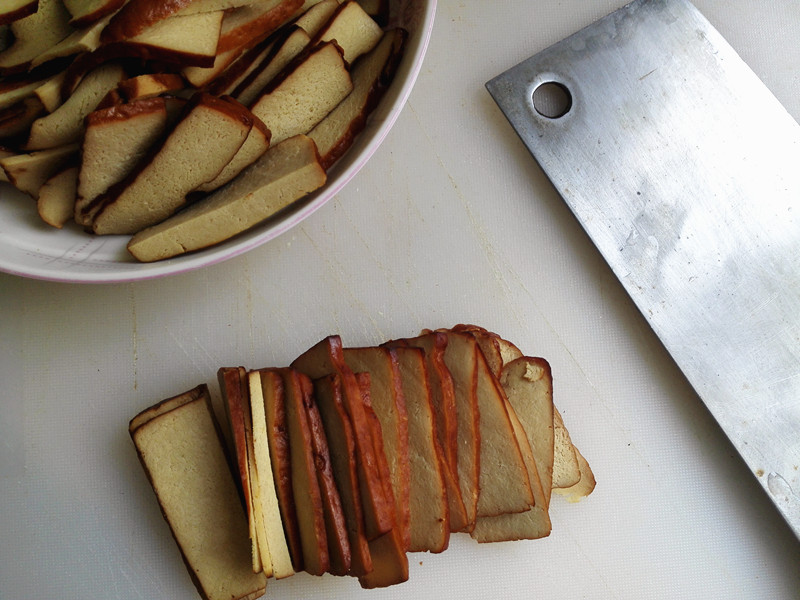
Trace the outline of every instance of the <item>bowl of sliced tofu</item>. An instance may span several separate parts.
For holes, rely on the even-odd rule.
[[[78,283],[109,283],[155,278],[197,269],[235,257],[269,241],[297,225],[338,193],[371,158],[399,115],[419,73],[433,24],[436,0],[174,0],[12,0],[0,6],[0,271],[38,279]]]

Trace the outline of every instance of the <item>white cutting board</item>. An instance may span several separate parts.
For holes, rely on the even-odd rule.
[[[386,591],[361,591],[353,580],[301,575],[269,586],[268,598],[548,598],[571,599],[750,598],[795,599],[800,595],[800,547],[555,192],[551,188],[482,86],[489,78],[624,4],[597,0],[462,2],[440,0],[430,50],[408,106],[377,155],[337,199],[287,235],[229,263],[170,279],[104,287],[71,286],[0,276],[0,599],[193,599],[197,597],[139,466],[125,429],[129,418],[144,407],[214,377],[218,366],[242,364],[252,367],[283,365],[326,334],[338,333],[351,345],[372,343],[462,321],[479,323],[515,341],[525,352],[546,357],[554,368],[557,404],[576,443],[591,462],[599,482],[594,495],[577,505],[553,501],[553,532],[547,540],[480,546],[459,535],[443,555],[412,555],[410,582]],[[698,0],[697,5],[798,120],[800,115],[800,5],[794,0]]]

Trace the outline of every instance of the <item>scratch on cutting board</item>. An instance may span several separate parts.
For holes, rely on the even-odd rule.
[[[351,286],[349,286],[337,275],[343,271],[331,260],[332,253],[326,253],[322,251],[312,236],[303,228],[301,228],[302,233],[307,239],[317,254],[326,266],[328,274],[335,279],[336,286],[349,297],[352,304],[358,307],[360,314],[364,315],[370,322],[375,331],[380,332],[380,328],[378,323],[367,308],[352,292]],[[338,315],[333,315],[338,330],[340,329],[338,321]]]
[[[250,266],[250,259],[246,254],[243,258],[243,268],[242,270],[245,293],[245,310],[248,321],[248,328],[247,326],[250,358],[252,362],[255,357],[254,322],[253,287]]]
[[[131,336],[132,342],[132,360],[133,382],[133,389],[135,392],[138,388],[138,329],[136,305],[135,289],[133,283],[129,283],[129,294],[131,309],[131,314],[132,332]]]
[[[464,209],[490,267],[494,278],[506,298],[511,298],[511,291],[507,283],[496,252],[486,233],[486,229],[480,221],[473,210],[471,204],[464,195],[455,179],[447,168],[421,121],[416,111],[411,107],[411,113],[420,125],[420,129],[425,137],[429,145],[433,149],[438,164],[447,177],[451,185]],[[524,321],[522,316],[515,308],[514,303],[508,302],[517,322],[523,325]],[[519,277],[514,277],[529,297],[535,298],[527,289]]]
[[[152,570],[138,560],[126,549],[115,547],[109,552],[98,552],[102,556],[114,587],[113,594],[108,598],[116,598],[120,600],[129,600],[134,596],[130,595],[134,593],[136,598],[145,599],[142,583],[146,582],[151,587],[161,590],[164,585],[151,575]],[[124,585],[119,581],[120,575],[128,585]],[[98,531],[103,527],[96,518]],[[135,572],[131,569],[134,564],[139,568]],[[162,595],[159,597],[168,597],[168,595]]]
[[[192,365],[203,378],[207,376],[209,372],[215,373],[218,366],[218,360],[210,354],[200,340],[195,335],[191,339],[192,344],[191,347],[175,334],[171,328],[167,327],[166,331],[181,351],[189,360]],[[203,361],[198,360],[198,356],[203,356],[207,360]]]

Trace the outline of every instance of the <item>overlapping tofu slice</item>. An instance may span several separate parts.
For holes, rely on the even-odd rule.
[[[52,178],[38,211],[44,222],[60,228],[69,220],[68,201],[74,196],[73,220],[87,231],[101,235],[132,235],[149,230],[129,244],[131,256],[142,261],[162,260],[219,243],[255,225],[324,184],[327,171],[353,143],[396,68],[406,35],[397,29],[385,33],[379,23],[380,3],[367,9],[355,0],[77,0],[12,1],[0,11],[0,25],[7,34],[0,43],[0,141],[15,152],[3,166],[2,177],[36,199],[43,184]],[[232,188],[226,187],[271,147],[301,135],[272,156],[271,164],[292,164],[291,169],[272,174],[254,194],[260,199],[254,212],[251,200],[253,183]],[[189,105],[177,123],[164,118],[164,109],[190,99]],[[198,200],[209,200],[214,199],[175,221],[169,218]],[[79,157],[77,180],[72,169],[62,174],[64,156]],[[206,221],[223,219],[222,236],[210,233]],[[213,194],[225,186],[225,196]],[[164,228],[151,229],[169,219]],[[350,70],[359,80],[355,87]]]
[[[106,18],[109,17],[122,7],[126,0],[63,0],[65,6],[71,15],[70,24],[76,27],[83,27],[101,21]]]
[[[369,541],[369,547],[373,565],[373,571],[359,577],[359,582],[362,587],[368,589],[386,587],[405,582],[410,574],[402,526],[399,522],[402,517],[395,513],[395,526],[389,531]],[[391,501],[393,494],[390,466],[384,448],[384,444],[380,420],[373,408],[371,397],[371,377],[368,372],[356,373],[356,378],[360,389],[366,420],[366,426],[371,437],[376,459],[376,468],[379,475],[385,497]]]
[[[395,29],[386,33],[375,47],[355,63],[351,71],[353,90],[343,101],[312,129],[309,135],[317,145],[323,165],[328,168],[336,162],[350,147],[358,134],[363,130],[367,118],[379,101],[393,77],[402,54],[407,34],[403,29]]]
[[[508,403],[508,412],[527,467],[534,499],[533,505],[522,512],[478,519],[472,537],[480,542],[502,541],[520,539],[534,539],[550,535],[551,525],[548,510],[552,476],[553,446],[553,418],[552,389],[549,366],[543,359],[521,357],[503,367],[500,381]]]
[[[271,132],[273,144],[295,135],[307,133],[349,94],[353,87],[352,81],[341,50],[335,42],[325,42],[310,49],[296,58],[273,80],[251,106],[252,112],[264,122]]]
[[[70,97],[53,112],[32,122],[30,133],[25,146],[27,150],[37,150],[51,148],[79,142],[84,130],[84,119],[100,102],[106,94],[124,78],[125,72],[119,63],[108,63],[87,74]]]
[[[320,164],[315,145],[311,139],[301,135],[293,137],[273,146],[258,160],[227,185],[166,220],[136,233],[128,244],[128,249],[139,261],[148,262],[172,257],[219,243],[252,227],[322,186],[326,180],[326,173]]]
[[[393,497],[387,497],[381,478],[377,470],[377,456],[370,429],[364,425],[367,421],[362,392],[355,375],[345,362],[341,340],[338,336],[329,336],[302,354],[292,362],[292,367],[314,379],[325,377],[334,374],[339,376],[343,390],[342,399],[346,410],[353,424],[353,431],[357,456],[356,462],[364,511],[365,531],[368,540],[372,540],[392,530],[395,526],[395,506]]]
[[[253,489],[254,482],[250,478],[251,463],[255,460],[252,439],[252,420],[250,404],[249,386],[246,369],[242,367],[223,367],[218,370],[218,379],[232,442],[235,463],[238,470],[236,479],[244,501],[248,524],[248,534],[251,544],[251,565],[254,573],[262,572],[262,555],[258,544]]]
[[[548,487],[557,490],[564,488],[570,489],[570,497],[574,500],[583,489],[586,496],[594,489],[595,481],[588,462],[582,467],[579,460],[580,453],[573,443],[559,411],[554,406],[552,419],[553,435],[552,468],[542,476],[553,483],[545,485],[545,492],[549,500],[550,493]],[[473,325],[459,325],[452,328],[457,331],[467,331],[486,346],[493,346],[499,354],[500,377],[505,366],[523,357],[522,351],[511,342],[494,333]],[[542,377],[544,382],[549,382],[551,398],[552,396],[552,378],[548,365]],[[577,485],[585,474],[584,485]],[[524,360],[532,360],[529,356]]]
[[[452,379],[453,384],[456,425],[457,452],[455,457],[457,468],[456,472],[466,512],[466,525],[463,530],[468,532],[473,528],[477,514],[480,485],[481,433],[478,409],[477,381],[477,363],[478,357],[474,342],[471,337],[451,332],[441,331],[439,332],[425,332],[421,337],[428,338],[437,334],[445,336],[444,363]]]
[[[134,171],[95,201],[100,204],[92,222],[92,230],[98,234],[132,234],[164,220],[176,212],[187,203],[189,193],[218,176],[240,149],[252,128],[253,116],[248,110],[231,99],[222,99],[206,94],[198,93],[193,98],[180,119],[160,146],[153,151],[148,159],[138,163]]]
[[[358,57],[374,48],[383,35],[383,30],[364,10],[359,3],[354,0],[347,0],[338,7],[331,17],[319,30],[315,35],[312,43],[335,41],[342,50],[344,59],[348,65],[353,63]]]
[[[100,197],[130,174],[165,135],[177,118],[185,103],[183,99],[155,97],[136,99],[130,102],[110,106],[90,113],[85,120],[85,133],[82,140],[80,165],[74,214],[75,221],[81,225],[90,226],[97,211],[101,208]]]
[[[218,425],[214,416],[207,387],[203,385],[180,395],[166,400],[142,412],[131,420],[129,428],[138,456],[153,487],[162,512],[181,551],[185,562],[202,597],[208,600],[254,599],[264,594],[266,583],[264,574],[252,572],[247,530],[248,525],[226,457]]]
[[[396,527],[405,548],[410,547],[410,518],[409,491],[410,483],[408,418],[397,358],[386,348],[374,347],[344,348],[344,359],[348,367],[355,373],[365,373],[369,375],[367,382],[371,404],[380,424],[382,440],[380,451],[387,458],[395,505]]]
[[[0,166],[4,171],[8,181],[12,183],[17,189],[37,200],[41,188],[45,183],[50,178],[76,156],[78,149],[78,144],[69,144],[64,146],[22,154],[13,154],[0,158]]]
[[[302,0],[283,0],[279,2],[264,2],[238,7],[225,12],[220,31],[213,65],[208,67],[188,66],[181,71],[188,82],[197,88],[202,88],[209,85],[217,78],[249,48],[260,41],[268,37],[285,23],[302,6]]]
[[[372,569],[358,578],[364,588],[383,587],[402,582],[408,578],[408,561],[400,529],[397,525],[397,517],[389,465],[385,454],[380,422],[372,407],[370,396],[370,377],[368,373],[355,374],[346,363],[340,337],[329,336],[305,352],[292,363],[293,367],[316,379],[335,375],[340,383],[342,404],[350,423],[353,436],[358,486],[364,518],[364,534],[368,544]],[[334,455],[347,449],[335,447],[331,450]],[[320,406],[320,411],[325,419],[326,410]]]
[[[343,379],[337,374],[331,374],[314,380],[314,393],[317,407],[331,451],[331,466],[340,496],[351,553],[351,565],[349,575],[360,577],[370,572],[374,569],[367,536],[362,497],[362,487],[358,470],[358,455],[353,423],[345,406]]]
[[[7,75],[26,72],[35,58],[60,42],[74,31],[69,23],[71,17],[61,0],[38,0],[35,11],[21,18],[15,19],[13,15],[22,14],[14,11],[14,5],[18,4],[15,0],[11,0],[12,4],[5,14],[14,20],[10,22],[10,29],[13,39],[11,45],[0,53],[0,75]],[[22,7],[23,11],[29,9],[30,3],[24,3]]]
[[[272,386],[269,378],[262,381],[261,372],[249,372],[247,381],[249,394],[252,430],[252,460],[249,461],[250,477],[253,482],[253,503],[259,551],[261,556],[262,570],[266,575],[280,579],[295,574],[280,511],[277,488],[268,436],[268,423],[266,415],[266,397],[279,402],[284,402],[283,389]],[[287,414],[294,416],[294,409],[287,406]],[[290,430],[295,427],[294,419],[290,419]],[[292,479],[301,481],[300,476]]]
[[[449,546],[450,520],[443,453],[437,435],[424,351],[419,348],[398,347],[388,350],[397,362],[408,422],[409,466],[409,507],[410,535],[409,550],[413,552],[424,551],[435,553],[442,552]]]
[[[0,8],[0,25],[6,25],[35,13],[38,7],[38,0],[7,0]]]
[[[257,62],[231,91],[231,95],[244,104],[251,105],[259,96],[267,85],[296,57],[307,47],[311,39],[307,32],[303,29],[295,26],[286,30],[284,34],[275,39],[262,55],[256,58]]]
[[[44,222],[56,228],[61,228],[72,218],[76,199],[78,167],[70,162],[63,167],[46,181],[39,190],[37,201],[37,211]]]
[[[149,29],[172,18],[202,14],[221,14],[226,10],[251,3],[256,0],[172,0],[168,3],[161,0],[129,0],[125,5],[113,18],[103,33],[102,40],[106,44],[123,41],[137,36]],[[281,0],[272,0],[272,4],[279,4]]]
[[[443,333],[434,331],[414,338],[406,338],[384,342],[385,346],[392,348],[412,347],[421,349],[424,356],[434,418],[435,429],[442,455],[442,474],[447,494],[450,531],[455,532],[468,530],[470,526],[466,505],[462,495],[462,487],[459,476],[458,453],[458,422],[453,377],[445,362],[444,356],[448,337]],[[475,444],[470,444],[469,448],[473,448]]]

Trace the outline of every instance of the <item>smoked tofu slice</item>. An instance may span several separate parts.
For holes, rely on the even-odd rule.
[[[470,374],[466,366],[470,355],[474,356],[473,374],[478,432],[476,439],[479,443],[478,500],[476,507],[476,516],[489,516],[526,511],[534,502],[527,471],[506,406],[505,394],[491,371],[475,337],[469,333],[450,330],[441,330],[448,337],[448,348],[445,359],[456,383],[457,402],[469,403]],[[464,422],[460,419],[459,426]]]
[[[225,11],[217,11],[183,16],[175,16],[155,23],[135,36],[120,43],[125,52],[138,56],[171,61],[179,64],[209,67],[213,65],[217,52],[217,43]],[[115,48],[111,44],[108,48]]]
[[[33,60],[39,55],[57,44],[73,32],[73,28],[69,25],[70,15],[64,6],[62,0],[39,0],[37,10],[28,16],[14,21],[9,25],[14,41],[10,46],[0,53],[0,75],[23,72],[27,70]]]
[[[243,5],[257,0],[172,0],[168,2],[161,0],[129,0],[121,10],[116,13],[102,35],[102,43],[108,44],[133,38],[169,19],[202,14],[216,13],[221,14],[227,9]],[[269,0],[277,5],[281,0]]]
[[[470,324],[458,324],[451,328],[452,331],[469,334],[475,338],[485,358],[490,369],[495,376],[499,380],[504,361],[499,342],[499,336],[481,327]],[[523,355],[520,352],[519,356]]]
[[[101,206],[94,218],[92,229],[96,234],[132,234],[166,219],[185,205],[190,192],[218,176],[239,150],[249,133],[253,122],[250,112],[237,103],[200,93],[194,96],[182,117],[150,159],[139,164],[130,175],[96,200]]]
[[[390,341],[383,345],[390,347],[413,347],[422,349],[424,353],[436,428],[436,432],[443,458],[442,470],[447,492],[451,532],[463,531],[468,529],[470,525],[461,489],[458,472],[458,429],[453,378],[445,363],[444,357],[447,344],[447,336],[443,333],[433,331],[417,337]]]
[[[63,0],[65,6],[71,14],[70,24],[74,27],[81,27],[95,23],[111,15],[121,8],[125,4],[125,0]]]
[[[100,66],[87,74],[67,100],[51,113],[33,122],[26,146],[27,150],[39,150],[79,142],[84,130],[84,118],[94,110],[109,90],[116,86],[124,77],[124,71],[120,64],[110,63]]]
[[[553,477],[553,488],[568,488],[573,486],[579,482],[581,475],[576,451],[572,442],[571,437],[564,423],[560,412],[554,408],[554,454]]]
[[[343,50],[344,60],[351,65],[358,57],[374,48],[383,35],[383,30],[363,9],[356,0],[349,0],[342,3],[328,22],[318,32],[313,43],[330,41],[335,40],[337,44]]]
[[[272,133],[273,144],[292,136],[307,133],[352,91],[352,83],[349,72],[340,51],[334,42],[327,42],[314,48],[307,53],[297,57],[279,76],[275,78],[262,95],[252,104],[251,109],[255,115],[262,119]]]
[[[0,160],[10,157],[15,155],[15,152],[0,147]],[[5,171],[0,166],[0,181],[5,182],[9,182],[8,178]]]
[[[283,0],[279,2],[263,1],[229,10],[225,12],[216,49],[216,56],[212,66],[206,67],[189,66],[183,69],[183,74],[190,83],[196,87],[207,86],[218,77],[250,47],[269,37],[290,19],[302,4],[302,0]]]
[[[273,35],[249,48],[233,62],[229,65],[207,85],[207,91],[215,95],[233,95],[234,90],[260,65],[263,59],[271,53],[279,35]]]
[[[328,336],[294,360],[291,366],[315,379],[334,374],[339,376],[342,388],[342,400],[351,422],[355,445],[359,485],[364,513],[365,531],[367,539],[371,541],[394,528],[395,518],[393,497],[387,495],[383,479],[378,471],[378,460],[367,413],[364,407],[363,393],[355,376],[344,360],[341,338],[337,336]]]
[[[329,446],[332,469],[341,500],[351,552],[351,565],[349,574],[353,576],[365,575],[374,569],[367,538],[357,464],[357,453],[355,436],[352,422],[346,410],[343,397],[344,393],[341,377],[337,375],[330,375],[314,380],[314,397]]]
[[[79,148],[77,144],[71,144],[65,146],[23,154],[12,155],[4,158],[0,158],[0,166],[4,171],[8,180],[14,187],[37,200],[40,188],[54,174],[70,160],[76,156]]]
[[[303,4],[303,0],[282,0],[278,2],[260,0],[246,5],[237,7],[226,12],[219,38],[217,52],[222,53],[247,47],[269,36],[293,17]]]
[[[218,378],[225,411],[232,439],[233,451],[238,471],[238,481],[245,506],[248,524],[248,533],[251,544],[251,556],[253,573],[263,572],[260,548],[258,544],[252,483],[250,479],[250,463],[253,459],[254,450],[252,443],[252,426],[248,384],[246,369],[241,367],[223,367],[218,370]]]
[[[131,173],[166,132],[169,120],[168,102],[183,102],[176,99],[155,98],[147,98],[94,111],[85,118],[85,133],[82,140],[81,157],[77,199],[75,205],[75,221],[81,225],[90,226],[97,208],[95,200]]]
[[[6,0],[0,10],[0,25],[6,25],[23,18],[36,12],[38,5],[38,0]]]
[[[232,92],[232,95],[245,105],[251,105],[268,84],[298,55],[307,47],[311,40],[307,32],[297,26],[287,31],[287,35],[278,38],[264,57],[237,86]]]
[[[476,342],[477,401],[480,432],[480,456],[479,495],[476,515],[480,517],[527,511],[534,503],[528,469],[520,449],[516,431],[509,415],[505,394],[496,379],[491,373],[484,357]]]
[[[329,20],[340,5],[339,0],[321,0],[309,8],[300,16],[295,20],[294,24],[298,27],[302,28],[308,35],[312,37],[316,36],[319,31]]]
[[[424,551],[435,553],[442,552],[448,547],[450,530],[448,500],[443,471],[443,458],[436,431],[424,351],[418,348],[398,347],[390,351],[397,361],[408,420],[410,485],[409,490],[410,543],[409,550],[413,552]]]
[[[37,89],[46,83],[50,78],[42,80],[32,79],[21,77],[12,77],[0,80],[0,110],[8,108],[30,96],[34,95]]]
[[[386,33],[377,46],[353,65],[351,76],[353,83],[353,91],[317,125],[312,130],[309,135],[317,145],[323,165],[327,169],[347,151],[359,133],[363,130],[367,118],[379,101],[393,77],[402,54],[407,35],[404,30],[396,29]]]
[[[466,530],[470,530],[475,523],[479,493],[480,455],[480,435],[477,399],[477,349],[473,340],[469,336],[445,332],[435,332],[445,336],[446,344],[443,356],[444,363],[452,378],[455,402],[455,411],[458,449],[455,458],[457,467],[456,471],[463,501],[465,506],[467,523]],[[420,337],[433,336],[434,332],[429,332]]]
[[[369,396],[372,407],[380,423],[382,435],[382,446],[379,451],[386,457],[395,504],[396,524],[400,537],[406,549],[410,547],[410,519],[409,488],[410,484],[408,419],[397,359],[387,348],[379,347],[344,348],[344,359],[349,368],[355,373],[369,373]]]
[[[321,416],[316,402],[313,397],[313,385],[304,395],[304,403],[311,436],[312,450],[322,497],[323,509],[330,561],[329,572],[335,575],[346,575],[351,571],[352,557],[344,512],[340,495],[336,483],[332,467],[329,447]]]
[[[564,497],[571,502],[576,502],[592,493],[596,485],[596,481],[590,465],[583,455],[575,447],[575,451],[580,473],[580,477],[579,481],[570,487],[562,488],[554,488],[554,492]]]
[[[386,587],[407,581],[409,573],[408,559],[401,529],[395,526],[393,529],[369,541],[370,552],[374,570],[358,578],[360,585],[366,589]],[[376,462],[375,470],[379,473],[387,499],[392,496],[391,475],[387,458],[383,450],[384,446],[380,421],[372,406],[370,396],[371,385],[369,373],[357,373],[356,377],[361,390],[364,409],[375,450]]]
[[[323,185],[326,180],[325,170],[320,166],[314,142],[304,136],[296,136],[271,147],[262,157],[227,185],[189,207],[166,221],[137,233],[128,244],[128,249],[134,257],[141,261],[148,262],[167,258],[214,245],[250,228]]]
[[[69,165],[52,176],[40,188],[37,203],[37,211],[44,222],[56,228],[62,228],[64,224],[72,218],[76,195],[78,166]]]
[[[303,571],[303,556],[292,483],[292,470],[289,441],[283,380],[279,372],[272,370],[262,370],[261,375],[269,447],[278,503],[291,558],[295,571]]]
[[[169,399],[133,418],[129,428],[137,453],[155,493],[164,516],[179,547],[192,579],[202,597],[207,600],[255,599],[263,595],[266,585],[265,575],[252,573],[246,519],[226,457],[206,385]]]
[[[254,117],[252,126],[247,137],[235,155],[214,179],[197,187],[195,191],[200,192],[209,192],[221,187],[230,181],[248,166],[260,158],[270,146],[271,134],[264,124],[258,118]]]
[[[304,561],[304,570],[313,575],[321,575],[329,570],[330,563],[323,509],[322,495],[316,470],[312,436],[305,408],[306,399],[311,393],[313,388],[309,378],[303,374],[292,369],[286,369],[282,371],[286,416],[292,471],[292,483]]]
[[[34,90],[34,94],[42,104],[44,108],[47,112],[53,112],[63,103],[64,99],[61,94],[61,90],[66,77],[66,72],[61,72],[46,80]]]
[[[27,136],[31,123],[41,116],[45,111],[43,104],[37,96],[30,96],[4,109],[0,109],[0,139],[5,142],[9,141],[13,145],[17,144],[20,137]]]
[[[173,73],[153,73],[135,76],[119,82],[116,88],[103,100],[103,108],[116,103],[126,103],[163,94],[172,94],[180,91],[187,86],[180,75]]]
[[[552,378],[549,364],[543,358],[521,357],[504,365],[500,379],[508,400],[520,421],[533,451],[545,501],[544,507],[549,507],[553,478],[554,456],[554,409],[552,395]]]
[[[100,36],[103,29],[107,23],[110,17],[101,20],[74,31],[60,42],[44,51],[31,61],[31,66],[34,67],[55,59],[60,58],[74,56],[80,53],[95,51],[100,45]]]
[[[262,552],[262,569],[265,554],[269,554],[270,570],[264,569],[265,573],[273,576],[278,579],[293,575],[294,571],[281,516],[269,442],[265,403],[265,394],[274,395],[276,391],[273,387],[263,385],[261,375],[258,371],[251,371],[248,375],[248,388],[250,396],[250,406],[251,414],[253,459],[250,463],[250,470],[255,469],[258,485],[256,492],[254,506],[258,521],[262,524],[257,533],[263,536],[258,539],[259,548],[266,548],[269,552]],[[278,401],[283,401],[282,395]]]
[[[527,470],[534,498],[534,504],[524,511],[485,517],[478,517],[475,527],[471,533],[472,538],[481,543],[518,540],[525,539],[537,539],[548,536],[552,528],[548,511],[547,504],[539,479],[534,454],[523,427],[512,407],[507,406],[509,415]]]

